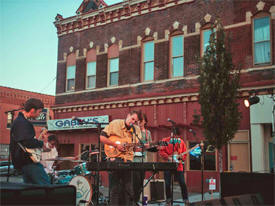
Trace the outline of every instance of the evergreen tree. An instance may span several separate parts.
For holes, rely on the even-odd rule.
[[[212,32],[209,43],[203,56],[199,63],[200,74],[199,81],[200,85],[199,94],[199,102],[201,106],[202,123],[203,132],[208,142],[220,151],[220,167],[222,162],[221,150],[222,146],[227,144],[234,136],[239,127],[241,115],[238,109],[238,105],[237,100],[238,96],[239,80],[240,73],[233,64],[229,45],[226,41],[226,35],[223,26],[219,20],[215,25],[215,31],[212,27]]]

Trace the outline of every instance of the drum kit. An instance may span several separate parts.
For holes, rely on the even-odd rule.
[[[91,177],[93,177],[94,181],[96,175],[91,172],[87,170],[87,166],[85,161],[81,160],[76,160],[75,157],[56,157],[58,158],[48,159],[44,160],[47,161],[58,161],[56,162],[65,161],[70,161],[75,163],[79,163],[72,169],[66,170],[55,170],[55,167],[53,167],[53,172],[49,175],[51,179],[52,184],[63,184],[72,185],[76,187],[76,205],[81,205],[86,206],[93,205],[92,199],[93,195],[95,184],[91,184]],[[92,154],[97,154],[100,152],[95,152]],[[102,192],[100,195],[103,196]]]

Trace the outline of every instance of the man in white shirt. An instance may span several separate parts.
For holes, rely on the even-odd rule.
[[[46,161],[46,159],[56,159],[54,158],[58,157],[58,153],[56,148],[57,144],[57,137],[54,135],[49,135],[48,137],[48,141],[45,146],[51,150],[48,152],[42,152],[42,160],[41,162],[44,167],[47,174],[52,173],[54,172],[53,167],[54,161]]]

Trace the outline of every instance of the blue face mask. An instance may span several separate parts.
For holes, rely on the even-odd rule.
[[[181,143],[181,139],[179,138],[171,138],[169,142],[171,144]]]

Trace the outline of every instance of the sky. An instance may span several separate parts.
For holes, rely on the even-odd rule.
[[[0,86],[8,87],[46,94],[55,95],[56,77],[58,40],[57,31],[53,23],[57,13],[61,14],[64,18],[74,16],[76,11],[79,7],[83,0],[0,0]],[[121,2],[124,0],[104,0],[109,5]]]

